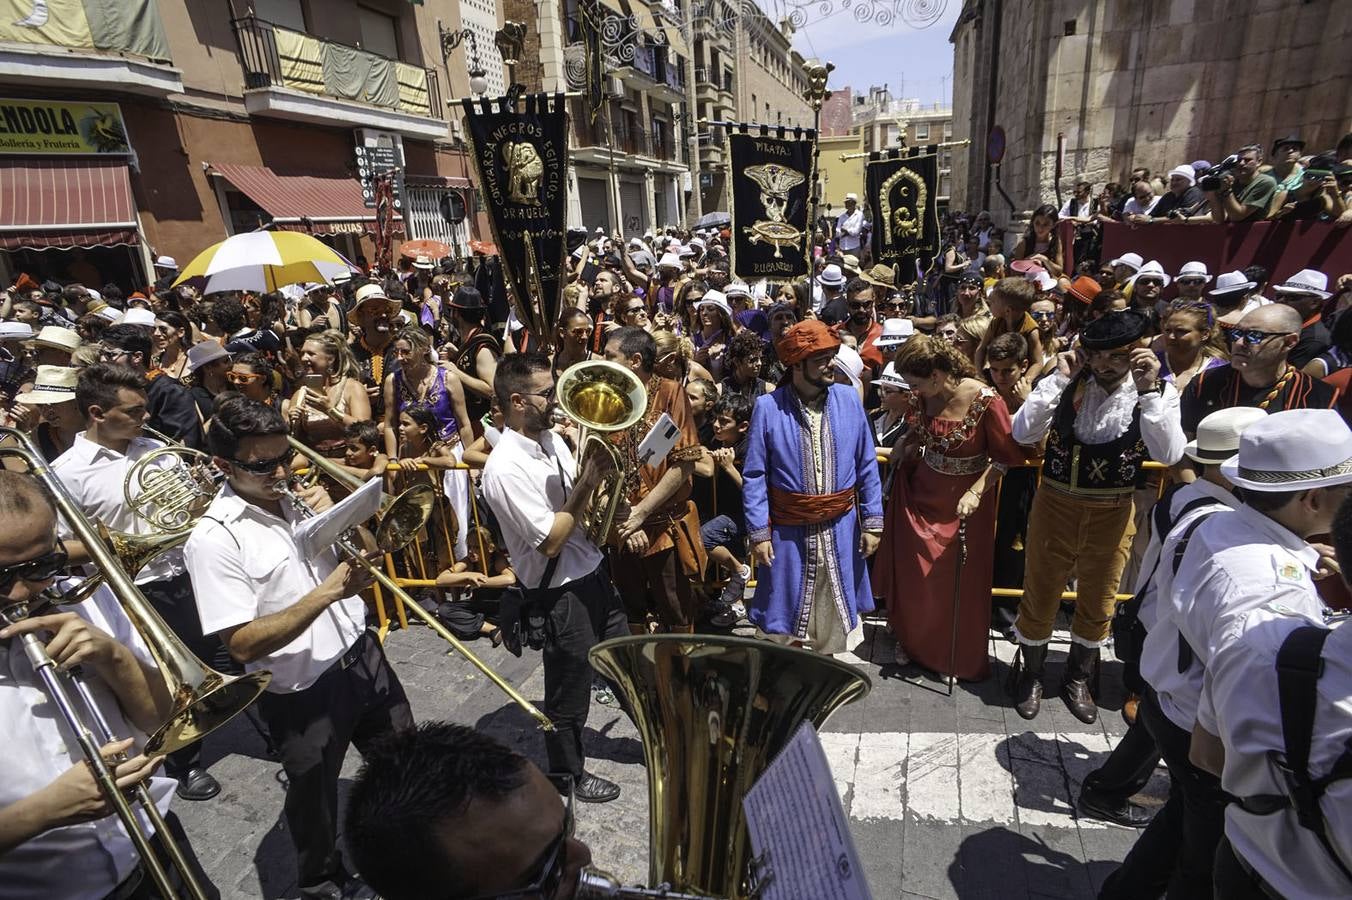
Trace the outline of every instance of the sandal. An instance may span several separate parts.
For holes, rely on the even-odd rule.
[[[503,637],[501,628],[494,628],[488,635],[492,645],[495,648],[499,647],[502,643]]]

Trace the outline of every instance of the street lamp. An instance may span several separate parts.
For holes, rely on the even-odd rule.
[[[451,53],[467,40],[470,46],[469,89],[474,96],[484,95],[488,90],[488,83],[485,70],[480,60],[475,32],[469,28],[458,30],[445,30],[438,20],[438,34],[443,57],[443,63],[447,63]]]

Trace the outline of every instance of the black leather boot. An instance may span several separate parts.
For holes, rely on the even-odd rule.
[[[1090,689],[1090,681],[1096,674],[1100,657],[1100,649],[1096,647],[1091,648],[1072,641],[1067,661],[1060,692],[1062,697],[1071,713],[1083,723],[1092,724],[1096,722],[1098,711]]]
[[[1032,645],[1021,643],[1019,647],[1020,665],[1017,671],[1018,676],[1014,689],[1014,698],[1017,712],[1024,719],[1031,720],[1038,714],[1043,693],[1042,677],[1048,644]]]

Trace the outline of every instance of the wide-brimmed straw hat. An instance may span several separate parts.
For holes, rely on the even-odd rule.
[[[79,372],[79,368],[50,365],[42,365],[37,367],[36,377],[32,387],[29,391],[16,395],[14,399],[16,403],[27,405],[55,404],[74,400]]]
[[[1204,417],[1198,424],[1196,438],[1185,446],[1184,455],[1197,462],[1207,464],[1221,464],[1236,454],[1240,446],[1240,438],[1243,431],[1255,422],[1266,417],[1267,413],[1254,407],[1231,407],[1218,410]]]
[[[1338,485],[1352,482],[1352,432],[1336,411],[1327,409],[1300,409],[1275,412],[1248,426],[1241,434],[1238,453],[1221,464],[1221,473],[1232,483],[1245,489],[1262,492],[1299,491]]]
[[[347,314],[349,324],[360,325],[360,318],[359,313],[363,306],[369,303],[378,303],[383,302],[386,306],[388,314],[391,318],[396,317],[402,308],[400,301],[388,297],[381,286],[376,284],[368,284],[356,289],[354,305]]]
[[[36,348],[51,348],[72,353],[81,346],[82,341],[79,335],[71,329],[60,326],[49,326],[43,327],[32,341],[32,345]]]

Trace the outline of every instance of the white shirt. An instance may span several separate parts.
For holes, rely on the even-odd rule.
[[[1194,522],[1214,514],[1225,514],[1241,505],[1238,498],[1220,486],[1200,479],[1175,492],[1175,509],[1199,497],[1215,501],[1194,509],[1179,517],[1157,552],[1161,561],[1141,610],[1141,621],[1148,631],[1139,663],[1141,676],[1156,692],[1161,710],[1178,728],[1190,732],[1196,717],[1197,702],[1201,692],[1204,667],[1195,660],[1183,674],[1178,671],[1179,630],[1175,609],[1170,599],[1175,578],[1173,560],[1183,536]],[[1193,531],[1193,538],[1202,526]]]
[[[1156,196],[1152,196],[1146,203],[1142,204],[1133,196],[1126,201],[1123,208],[1123,216],[1136,215],[1149,215],[1158,202],[1160,198]]]
[[[120,821],[114,813],[101,819],[47,831],[0,856],[0,894],[8,900],[101,900],[132,872],[139,859]],[[85,757],[31,666],[18,638],[0,643],[0,721],[4,722],[4,753],[0,755],[0,807],[7,806],[43,788]],[[83,603],[69,608],[129,648],[143,661],[150,655],[108,588],[102,587]],[[137,739],[131,755],[139,753],[146,737],[127,721],[112,691],[86,667],[86,681],[116,737]],[[167,812],[175,781],[155,775],[148,785],[161,813]],[[151,833],[149,821],[138,813],[144,832]]]
[[[124,484],[128,470],[143,456],[164,446],[160,441],[142,437],[133,438],[129,443],[125,455],[104,447],[86,438],[84,431],[76,435],[72,447],[52,462],[52,468],[77,504],[89,518],[104,525],[111,530],[139,534],[156,534],[155,529],[133,513],[125,501]],[[156,557],[138,573],[133,573],[137,585],[167,579],[185,572],[181,550],[175,548]],[[59,527],[62,538],[72,537],[72,530],[62,521]]]
[[[1139,404],[1141,436],[1152,459],[1171,466],[1181,459],[1187,440],[1181,428],[1179,394],[1172,384],[1165,383],[1163,395],[1152,391],[1140,396],[1132,377],[1126,377],[1110,396],[1091,376],[1086,382],[1073,427],[1074,435],[1084,444],[1106,443],[1121,437],[1130,426],[1135,409]],[[1071,381],[1057,371],[1041,380],[1012,419],[1012,434],[1015,441],[1026,446],[1035,446],[1047,434],[1062,395]]]
[[[292,607],[335,569],[339,560],[333,547],[307,559],[296,542],[292,528],[299,514],[284,502],[283,520],[238,496],[227,483],[198,522],[184,547],[184,557],[191,577],[203,634],[213,634]],[[359,596],[353,595],[333,603],[290,643],[245,665],[246,671],[270,670],[273,676],[268,691],[294,694],[307,688],[350,648],[365,629],[366,606]]]
[[[863,210],[857,206],[853,213],[843,212],[838,216],[836,224],[836,235],[837,247],[840,251],[849,252],[858,250],[860,246],[860,236],[864,222]]]
[[[1167,596],[1173,580],[1173,555],[1178,542],[1170,541],[1165,563],[1158,563],[1165,543],[1170,537],[1180,537],[1188,525],[1205,515],[1219,510],[1236,508],[1240,501],[1233,493],[1218,485],[1200,478],[1171,493],[1169,520],[1171,524],[1170,531],[1163,535],[1155,533],[1153,509],[1147,518],[1151,531],[1134,592],[1143,599],[1138,614],[1147,629],[1152,629],[1158,619],[1157,598],[1162,595]],[[1200,499],[1210,499],[1212,503],[1201,505],[1183,514],[1184,507]],[[1157,565],[1168,573],[1155,573]]]
[[[1268,759],[1268,750],[1284,750],[1275,660],[1282,643],[1294,629],[1310,624],[1323,624],[1322,619],[1270,602],[1232,623],[1232,637],[1215,655],[1209,665],[1197,723],[1222,739],[1226,751],[1221,783],[1225,792],[1239,797],[1285,793],[1285,781]],[[1352,884],[1339,872],[1314,833],[1300,825],[1292,809],[1262,816],[1248,813],[1235,803],[1225,809],[1225,833],[1236,850],[1280,895],[1295,898],[1346,898],[1352,891]],[[1352,629],[1344,619],[1327,638],[1322,651],[1324,670],[1317,682],[1314,725],[1308,770],[1315,779],[1326,774],[1352,737]],[[1327,834],[1344,865],[1352,868],[1352,779],[1332,782],[1321,801]]]
[[[513,429],[505,429],[484,467],[481,482],[485,498],[496,515],[520,583],[530,591],[540,587],[549,559],[538,549],[550,532],[556,512],[564,507],[577,465],[571,452],[560,436],[551,430],[543,433],[545,446]],[[573,528],[561,550],[548,587],[557,587],[589,575],[601,565],[603,555],[586,537],[582,529]]]

